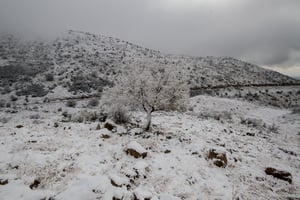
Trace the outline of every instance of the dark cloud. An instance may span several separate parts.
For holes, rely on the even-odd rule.
[[[231,56],[261,65],[281,68],[298,67],[300,72],[300,0],[294,0],[185,0],[68,0],[0,0],[0,31],[7,31],[13,30],[23,32],[39,34],[56,34],[69,29],[82,30],[94,33],[117,37],[151,48],[160,50],[167,53],[186,54],[198,56],[210,55],[223,56]]]

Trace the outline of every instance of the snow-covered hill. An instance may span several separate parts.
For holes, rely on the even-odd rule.
[[[129,65],[141,66],[146,65],[168,65],[179,68],[184,72],[183,76],[187,76],[190,81],[190,87],[201,87],[225,85],[277,84],[285,84],[296,83],[297,81],[291,78],[276,72],[264,69],[260,67],[229,57],[196,57],[169,55],[153,50],[141,47],[125,41],[115,38],[74,31],[69,31],[53,41],[25,41],[13,35],[2,35],[0,41],[0,89],[2,94],[7,94],[14,90],[17,95],[24,95],[43,96],[54,89],[58,86],[64,87],[69,91],[73,93],[96,93],[102,90],[103,87],[113,83],[115,77],[121,74],[125,67]]]
[[[197,57],[168,55],[114,38],[73,31],[72,30],[52,41],[25,41],[11,35],[0,36],[0,199],[10,200],[21,199],[66,200],[70,199],[139,200],[220,199],[224,200],[241,199],[290,199],[295,200],[300,198],[300,122],[299,108],[300,98],[299,82],[276,72],[267,70],[251,64],[228,57]],[[146,115],[138,111],[128,111],[130,122],[118,126],[109,119],[98,99],[103,88],[113,85],[115,78],[131,65],[138,67],[153,65],[171,66],[180,69],[182,76],[186,75],[193,93],[185,112],[154,112],[152,130],[145,131],[141,128]],[[278,107],[289,107],[289,110]],[[202,95],[209,93],[213,96]]]
[[[109,121],[113,128],[110,132],[104,124],[97,121],[69,122],[62,121],[64,113],[87,115],[83,113],[95,112],[101,108],[98,107],[91,109],[85,107],[86,102],[78,102],[76,108],[66,107],[61,103],[51,103],[35,105],[31,105],[18,109],[18,113],[5,112],[10,109],[1,109],[0,116],[0,133],[1,137],[0,152],[0,199],[11,200],[20,199],[29,200],[34,199],[57,200],[88,200],[101,199],[105,200],[118,199],[131,200],[136,199],[140,200],[219,199],[226,200],[237,199],[256,200],[279,199],[299,199],[300,195],[300,149],[299,144],[300,114],[293,114],[287,110],[262,106],[238,100],[205,96],[198,96],[191,99],[189,111],[184,113],[172,112],[158,112],[153,114],[153,131],[141,133],[135,122],[145,119],[144,113],[134,112],[132,124],[122,125],[115,125]],[[285,181],[264,173],[267,167],[275,168],[290,174]],[[211,159],[209,152],[221,153],[223,160]]]

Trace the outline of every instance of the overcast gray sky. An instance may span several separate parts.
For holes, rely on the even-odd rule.
[[[300,0],[0,0],[0,32],[15,31],[38,34],[57,34],[70,29],[85,31],[93,33],[116,37],[147,47],[159,50],[166,53],[183,54],[202,56],[210,55],[215,56],[230,56],[242,59],[263,66],[269,67],[290,75],[300,75]]]

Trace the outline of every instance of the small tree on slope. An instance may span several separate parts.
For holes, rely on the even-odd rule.
[[[104,92],[104,101],[110,104],[111,107],[122,106],[130,107],[132,109],[143,109],[147,114],[147,120],[144,128],[146,131],[150,129],[152,113],[159,110],[184,110],[187,101],[189,97],[189,89],[186,83],[186,79],[180,71],[170,67],[155,66],[147,67],[139,67],[131,67],[123,73],[123,76],[118,79],[114,87],[109,89]]]

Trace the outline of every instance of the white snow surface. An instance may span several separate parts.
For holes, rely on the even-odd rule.
[[[71,113],[81,108],[65,108],[63,103],[37,104],[38,109],[29,109],[37,105],[30,105],[28,109],[19,108],[18,113],[7,113],[3,109],[0,113],[0,119],[10,118],[9,122],[2,122],[0,128],[0,179],[9,181],[7,185],[0,185],[0,199],[8,200],[23,199],[40,199],[52,197],[57,200],[86,200],[99,199],[110,200],[114,197],[132,200],[135,193],[142,197],[150,197],[162,200],[192,199],[275,199],[300,198],[300,114],[293,114],[288,110],[262,106],[242,101],[205,96],[198,96],[191,99],[190,104],[191,109],[185,113],[173,112],[161,112],[153,113],[153,131],[132,135],[127,128],[127,134],[113,134],[107,139],[102,139],[97,128],[98,122],[75,123],[71,122],[61,122],[62,114],[56,110],[61,107]],[[226,152],[228,163],[225,168],[217,168],[212,161],[207,159],[207,153],[211,148],[220,149]],[[267,166],[290,172],[294,181],[291,183],[266,175],[264,171]],[[129,144],[140,151],[148,150],[149,154],[146,158],[137,159],[126,154],[125,150]],[[241,119],[252,118],[262,120],[266,127],[252,127],[241,123]],[[221,117],[219,120],[211,116],[228,111],[232,117],[230,120]],[[137,112],[132,115],[143,124],[146,114]],[[40,185],[33,190],[29,187],[36,178],[41,181]],[[265,128],[273,124],[278,125],[278,132],[273,132]],[[121,187],[111,185],[111,179],[120,183]],[[32,119],[32,114],[40,114],[39,119]],[[58,122],[59,127],[54,127],[54,122]],[[17,125],[23,125],[23,128],[16,128]],[[254,136],[246,134],[253,132]],[[207,113],[210,117],[204,118]],[[124,125],[122,132],[126,129]]]
[[[101,135],[111,135],[112,134],[111,131],[110,131],[106,128],[102,128],[101,131],[100,129],[98,133]]]

